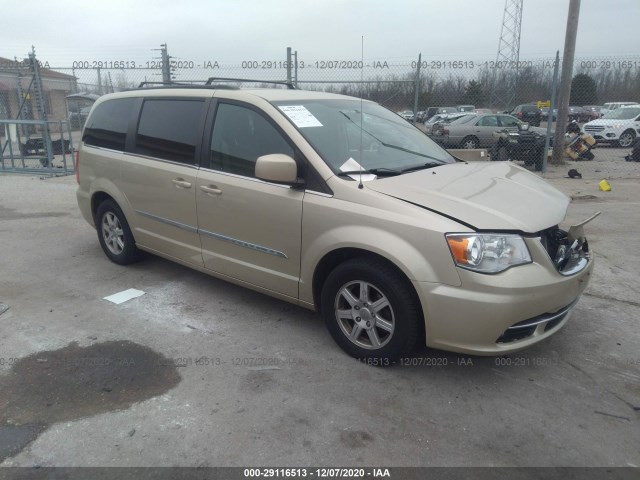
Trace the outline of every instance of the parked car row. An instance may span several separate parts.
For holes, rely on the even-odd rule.
[[[610,112],[625,106],[633,106],[639,104],[635,102],[610,102],[605,104],[602,106],[596,105],[574,106],[568,106],[568,121],[574,121],[582,123],[592,121],[601,118],[606,114]],[[544,122],[549,120],[549,107],[541,107],[541,118]],[[552,121],[556,121],[558,110],[557,108],[552,111]],[[533,108],[535,105],[531,105]]]
[[[417,111],[415,115],[415,121],[418,123],[424,123],[426,122],[436,115],[466,113],[473,112],[477,110],[474,105],[457,105],[459,106],[429,107],[427,110]],[[401,117],[410,122],[414,122],[414,113],[410,110],[399,111],[398,113]],[[482,113],[492,113],[492,111],[488,109],[481,109],[489,111],[485,112],[479,112]]]

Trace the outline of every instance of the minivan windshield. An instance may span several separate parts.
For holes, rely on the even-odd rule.
[[[635,117],[640,114],[640,107],[622,107],[624,108],[619,108],[611,111],[605,114],[602,118],[605,119],[617,119],[622,120],[631,119]]]
[[[450,163],[455,163],[455,159],[418,129],[394,113],[373,102],[347,99],[315,99],[311,100],[274,102],[275,106],[289,119],[335,173],[360,169],[398,174],[425,166],[435,166]]]

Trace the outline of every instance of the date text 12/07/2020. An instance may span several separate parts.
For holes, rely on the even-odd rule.
[[[285,70],[291,68],[296,68],[300,70],[356,70],[360,69],[389,70],[393,68],[408,67],[415,70],[418,66],[418,62],[414,61],[406,63],[383,60],[336,60],[328,60],[304,61],[292,62],[276,60],[243,60],[239,64],[225,63],[218,60],[205,60],[201,61],[187,60],[170,60],[169,68],[181,70],[199,69],[210,70],[232,69],[253,70]],[[554,68],[555,60],[533,61],[529,60],[517,61],[434,60],[424,60],[419,63],[422,70],[473,70],[477,69],[498,70],[520,70],[528,68]],[[72,62],[72,69],[160,69],[164,68],[164,62],[160,60],[139,61],[131,60],[77,60]],[[640,60],[585,60],[579,62],[580,68],[588,70],[627,70],[640,68]]]

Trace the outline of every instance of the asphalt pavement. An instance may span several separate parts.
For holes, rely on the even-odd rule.
[[[74,177],[42,179],[35,176],[0,175],[0,305],[0,348],[0,466],[295,466],[306,465],[459,466],[640,466],[640,256],[640,190],[636,179],[611,180],[612,192],[601,192],[593,179],[563,179],[560,171],[551,182],[574,197],[565,226],[600,210],[604,213],[586,228],[596,264],[592,282],[567,325],[553,337],[523,352],[499,358],[466,357],[425,348],[390,368],[369,367],[346,356],[332,341],[319,315],[152,256],[131,267],[110,263],[100,249],[95,231],[82,220],[76,204]],[[102,298],[132,287],[145,294],[117,305]]]

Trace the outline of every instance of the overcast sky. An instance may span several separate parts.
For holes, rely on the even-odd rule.
[[[299,52],[299,60],[360,59],[361,35],[364,39],[365,60],[412,61],[420,51],[426,59],[495,60],[505,0],[181,0],[108,0],[99,2],[63,0],[49,1],[24,0],[12,2],[4,0],[0,12],[0,56],[23,58],[34,44],[39,60],[49,62],[52,67],[70,66],[74,60],[148,60],[159,53],[150,51],[166,41],[171,55],[180,59],[197,61],[212,60],[237,64],[244,60],[284,60],[287,45]],[[639,54],[640,0],[582,0],[576,56],[618,56]],[[521,59],[552,57],[558,48],[562,52],[569,0],[524,0],[520,55]]]

